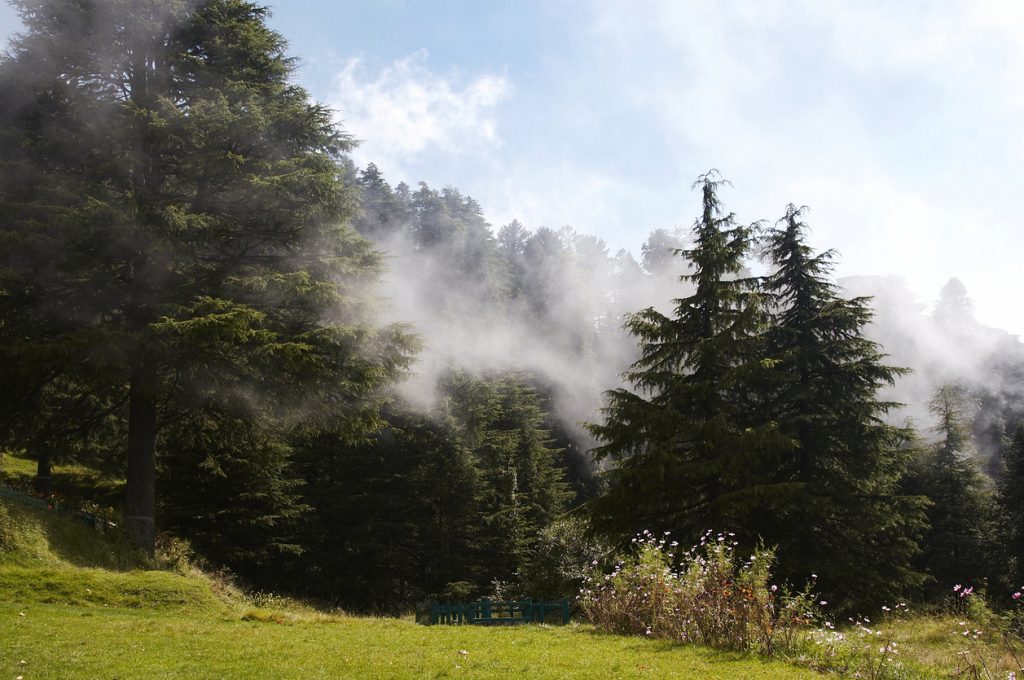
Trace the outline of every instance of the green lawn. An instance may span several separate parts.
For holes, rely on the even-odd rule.
[[[178,612],[52,604],[4,605],[0,605],[0,678],[22,675],[24,679],[117,678],[431,678],[454,677],[492,678],[598,678],[621,677],[680,678],[814,678],[816,674],[777,662],[767,662],[648,640],[596,634],[583,626],[555,627],[527,626],[500,628],[421,626],[407,620],[331,617],[293,622],[249,621],[242,618]]]
[[[0,679],[183,678],[397,678],[466,677],[595,678],[618,677],[684,678],[813,678],[812,672],[789,665],[644,639],[596,634],[586,627],[521,626],[512,628],[425,627],[408,620],[378,619],[325,615],[283,598],[262,598],[253,602],[216,580],[187,568],[177,571],[145,569],[149,562],[127,547],[117,533],[102,534],[58,514],[0,498]]]
[[[921,615],[864,630],[846,629],[841,649],[828,642],[829,630],[811,631],[796,665],[641,638],[597,634],[589,626],[523,626],[507,628],[420,626],[409,620],[359,618],[320,613],[302,604],[275,596],[250,598],[167,553],[153,560],[134,552],[116,530],[101,534],[69,517],[0,497],[0,680],[99,678],[423,678],[459,677],[486,678],[810,678],[822,677],[808,667],[843,671],[847,676],[894,680],[941,677],[972,677],[968,665],[1002,679],[1020,666],[991,627],[956,618]],[[897,641],[899,651],[882,661],[875,649]],[[972,633],[984,629],[976,640]]]

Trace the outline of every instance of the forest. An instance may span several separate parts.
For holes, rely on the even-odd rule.
[[[844,611],[863,611],[900,598],[940,603],[957,585],[1008,597],[1024,580],[1024,346],[1017,337],[976,321],[965,285],[952,278],[927,310],[895,279],[833,276],[839,254],[810,247],[813,197],[780,196],[778,215],[737,217],[729,208],[728,169],[703,171],[691,186],[665,187],[694,218],[690,226],[652,225],[639,253],[611,252],[603,240],[571,227],[487,223],[485,206],[454,188],[389,182],[384,169],[351,161],[355,140],[296,83],[285,39],[267,26],[267,9],[245,0],[191,2],[16,0],[25,27],[0,62],[0,449],[36,460],[33,494],[50,496],[52,466],[79,463],[116,481],[115,523],[144,552],[181,540],[209,567],[229,570],[243,584],[367,612],[401,615],[423,600],[573,596],[592,565],[613,563],[643,530],[695,545],[708,530],[730,532],[739,551],[772,550],[776,578],[798,589],[813,579],[817,593]]]

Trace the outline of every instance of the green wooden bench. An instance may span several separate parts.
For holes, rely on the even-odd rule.
[[[568,624],[570,620],[570,608],[568,598],[557,602],[547,602],[527,598],[522,600],[496,601],[485,599],[476,602],[443,604],[434,602],[425,603],[418,608],[417,621],[430,625],[444,624],[451,625],[512,625],[528,623],[545,623],[551,615],[556,615],[562,624]]]

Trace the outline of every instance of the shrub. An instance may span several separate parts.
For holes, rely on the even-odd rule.
[[[609,632],[644,635],[687,643],[697,643],[721,649],[752,651],[763,654],[771,654],[795,646],[797,631],[812,623],[813,598],[808,588],[794,594],[769,582],[773,555],[770,550],[759,549],[746,561],[738,560],[731,534],[707,532],[698,545],[681,555],[675,554],[679,544],[669,540],[667,532],[661,539],[646,531],[633,539],[636,551],[632,557],[616,565],[611,574],[591,573],[579,596],[581,609],[597,628]]]

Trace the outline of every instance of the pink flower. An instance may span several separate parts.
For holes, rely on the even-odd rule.
[[[1016,592],[1012,595],[1012,599],[1016,600],[1020,600],[1022,596],[1022,592]]]
[[[958,584],[954,586],[953,589],[954,592],[958,592],[961,588],[962,586],[959,584]]]

